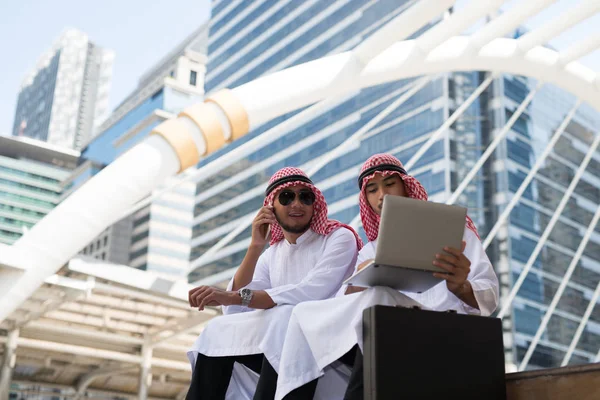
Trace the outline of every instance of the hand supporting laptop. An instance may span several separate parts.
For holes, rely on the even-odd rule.
[[[464,253],[466,242],[462,240],[462,247],[460,250],[452,247],[444,247],[445,254],[435,254],[436,259],[431,264],[445,270],[449,273],[433,273],[434,277],[445,280],[448,290],[468,305],[479,310],[479,306],[473,292],[473,289],[468,280],[471,263]],[[368,288],[359,286],[349,285],[345,291],[345,294],[351,294],[361,292]],[[375,259],[369,259],[356,266],[356,273],[371,265],[375,263]]]
[[[363,291],[367,289],[367,287],[352,285],[348,285],[345,290],[343,294],[350,295],[348,294],[358,293]],[[356,270],[355,273],[359,272],[360,271],[374,263],[374,259],[369,259],[365,261],[356,266]]]
[[[471,285],[468,279],[471,263],[464,253],[466,242],[462,240],[462,247],[460,250],[450,247],[445,247],[444,250],[447,254],[436,254],[436,259],[432,264],[447,271],[448,274],[434,273],[435,277],[445,280],[448,290],[468,305],[479,310],[479,306],[476,299]]]

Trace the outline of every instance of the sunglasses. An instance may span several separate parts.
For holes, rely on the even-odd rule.
[[[296,197],[296,193],[292,191],[288,190],[283,190],[278,196],[279,203],[284,206],[287,206],[293,203]],[[315,194],[311,191],[306,190],[298,192],[298,197],[301,203],[308,206],[314,204],[315,200]]]

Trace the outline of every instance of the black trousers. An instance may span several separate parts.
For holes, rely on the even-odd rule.
[[[273,370],[270,364],[262,354],[242,356],[218,357],[209,357],[199,353],[196,362],[191,384],[185,400],[224,400],[229,385],[233,370],[234,363],[237,362],[244,365],[260,375],[254,399],[260,400],[265,399],[274,399],[277,380],[277,373],[273,379],[272,373],[263,374],[262,371],[268,366],[269,370]]]
[[[347,389],[344,396],[344,400],[364,400],[364,380],[363,376],[364,372],[363,363],[363,355],[358,345],[356,345],[349,352],[339,360],[347,365],[352,366],[352,370]],[[349,362],[352,358],[352,363]],[[343,359],[347,356],[346,360]]]
[[[260,375],[255,394],[253,400],[273,400],[275,395],[278,375],[266,358],[261,354],[242,356],[218,357],[209,357],[202,354],[198,354],[190,388],[185,400],[224,400],[231,377],[235,361],[242,364]],[[341,362],[352,367],[352,371],[349,384],[343,400],[363,400],[363,357],[357,345],[350,351],[340,358]],[[288,393],[284,400],[312,400],[316,390],[318,378]]]

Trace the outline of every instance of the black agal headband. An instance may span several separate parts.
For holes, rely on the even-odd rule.
[[[291,176],[286,176],[276,180],[269,185],[266,190],[265,195],[267,197],[274,190],[281,185],[290,182],[296,182],[298,181],[313,185],[313,183],[308,177],[301,175],[289,175]]]
[[[394,171],[398,172],[403,175],[407,175],[406,171],[402,167],[392,164],[381,164],[367,169],[360,174],[358,181],[359,190],[362,190],[363,180],[366,177],[376,172],[387,171]]]

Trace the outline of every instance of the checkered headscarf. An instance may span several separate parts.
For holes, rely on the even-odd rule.
[[[273,206],[276,196],[285,188],[296,185],[301,185],[307,187],[315,194],[315,202],[313,205],[313,214],[310,227],[314,232],[323,235],[327,235],[339,228],[343,227],[350,230],[356,238],[358,250],[363,247],[363,243],[359,236],[353,228],[336,220],[327,219],[328,211],[327,204],[321,191],[315,187],[307,176],[301,169],[292,167],[286,167],[276,172],[271,178],[268,185],[271,190],[267,195],[264,201],[264,206]],[[284,239],[282,227],[277,223],[271,225],[271,235],[270,246]],[[304,180],[285,181],[273,188],[270,187],[278,181],[290,176],[302,176]]]
[[[426,201],[428,200],[427,192],[417,179],[407,174],[394,170],[392,166],[390,170],[376,171],[363,177],[358,186],[362,186],[359,196],[359,202],[360,214],[364,230],[370,242],[377,239],[380,220],[380,216],[376,214],[369,204],[366,195],[366,183],[377,174],[385,176],[398,175],[403,181],[408,197],[415,199]],[[400,169],[404,170],[402,163],[395,157],[389,154],[376,154],[369,158],[363,165],[360,172],[360,176],[369,169],[382,165],[387,165],[399,167]],[[471,218],[466,216],[466,227],[470,229],[479,237],[477,230]]]

